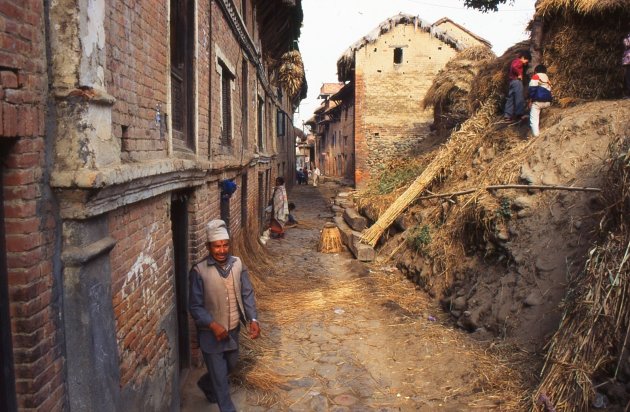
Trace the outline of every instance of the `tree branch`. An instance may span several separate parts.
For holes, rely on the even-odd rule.
[[[476,192],[480,190],[485,190],[490,191],[494,190],[515,189],[523,190],[524,189],[553,190],[578,191],[595,192],[600,192],[603,190],[599,188],[583,187],[577,187],[554,185],[523,185],[511,184],[509,185],[493,185],[480,188],[469,189],[461,191],[441,194],[435,194],[419,197],[415,200],[422,200],[436,198],[447,198],[459,196]]]

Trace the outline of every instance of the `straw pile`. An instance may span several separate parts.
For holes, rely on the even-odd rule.
[[[495,107],[493,102],[489,101],[470,119],[462,125],[461,129],[452,134],[450,139],[438,152],[433,160],[420,175],[405,191],[379,218],[374,224],[363,233],[361,241],[374,247],[382,235],[406,208],[425,190],[448,169],[452,167],[454,163],[470,157],[479,146],[479,144],[490,130],[494,120]]]
[[[318,247],[319,252],[324,253],[338,253],[342,251],[343,247],[341,240],[341,235],[339,230],[335,224],[331,223],[326,223],[323,228],[321,234]]]
[[[536,15],[543,21],[543,38],[542,53],[543,63],[547,65],[549,75],[554,87],[554,96],[561,99],[566,98],[596,99],[620,97],[622,76],[620,62],[623,51],[622,39],[630,30],[630,9],[626,0],[609,0],[605,1],[587,0],[568,1],[564,0],[543,0],[538,3]]]
[[[476,110],[484,103],[493,100],[498,110],[501,110],[508,89],[509,81],[509,68],[512,60],[516,58],[519,51],[525,50],[529,50],[530,46],[529,41],[523,41],[512,46],[502,55],[498,58],[485,61],[483,65],[478,69],[478,74],[472,81],[468,95],[470,110]]]
[[[608,231],[602,244],[591,249],[584,271],[573,279],[566,299],[564,315],[558,330],[550,343],[541,383],[534,397],[535,409],[544,411],[543,401],[555,406],[558,411],[588,411],[594,399],[596,384],[608,378],[616,379],[627,348],[630,325],[630,237],[628,226],[630,219],[630,139],[626,138],[624,143],[617,145],[618,152],[612,156],[613,161],[608,177],[607,190],[604,195],[609,206],[601,223]]]
[[[305,74],[304,69],[303,62],[299,51],[294,50],[284,53],[280,60],[280,65],[278,75],[278,80],[285,88],[292,98],[298,95],[302,87]]]
[[[457,127],[471,116],[472,110],[468,97],[473,80],[477,75],[482,65],[487,64],[497,56],[487,46],[476,46],[461,51],[452,59],[446,65],[438,74],[424,97],[423,104],[425,109],[432,105],[434,112],[434,124],[442,135]]]

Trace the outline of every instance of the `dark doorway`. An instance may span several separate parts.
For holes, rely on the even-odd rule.
[[[264,176],[261,172],[258,175],[258,207],[259,221],[261,233],[264,229],[265,223],[265,210],[266,206],[265,201],[264,180]]]
[[[248,213],[248,177],[247,173],[243,173],[242,177],[241,192],[241,227],[247,227]]]
[[[190,350],[188,309],[188,199],[188,194],[179,192],[172,195],[171,210],[171,219],[174,256],[174,268],[176,295],[177,322],[178,326],[179,367],[180,373],[190,367]]]
[[[170,0],[170,27],[171,97],[172,101],[171,108],[171,120],[173,148],[177,150],[185,149],[190,150],[194,149],[193,134],[193,80],[194,66],[193,62],[194,48],[194,0]]]
[[[220,218],[225,222],[229,234],[231,228],[230,223],[230,195],[223,193],[220,188]]]
[[[6,244],[4,218],[3,181],[4,169],[3,165],[0,165],[0,359],[1,363],[0,380],[0,411],[13,412],[17,410],[12,344],[9,308],[8,283],[8,274],[6,252]],[[0,147],[1,153],[0,160],[4,161],[5,147]]]

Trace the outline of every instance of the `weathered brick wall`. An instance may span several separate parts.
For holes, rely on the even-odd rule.
[[[428,33],[411,25],[401,25],[380,36],[375,43],[367,45],[355,53],[356,64],[355,75],[355,123],[357,183],[364,184],[375,171],[377,167],[389,158],[407,155],[429,132],[429,126],[432,120],[431,110],[424,110],[421,105],[422,100],[437,73],[456,53],[454,49]],[[394,64],[394,48],[402,48],[403,54],[402,64]]]
[[[48,411],[61,411],[65,402],[63,349],[58,331],[59,311],[59,287],[53,273],[53,249],[55,221],[47,216],[53,205],[46,181],[45,101],[47,94],[47,84],[43,2],[35,0],[7,1],[0,2],[0,149],[3,171],[3,191],[10,308],[17,400],[19,410]]]
[[[122,161],[139,161],[155,158],[163,158],[167,156],[168,144],[166,132],[156,121],[158,109],[163,120],[166,112],[167,92],[169,50],[168,33],[168,2],[147,0],[134,1],[124,0],[107,0],[105,26],[107,61],[105,76],[108,92],[117,99],[112,112],[112,131],[115,137],[121,140]]]
[[[164,325],[166,317],[173,314],[174,306],[173,257],[171,223],[169,214],[170,196],[165,195],[116,210],[109,215],[110,234],[118,242],[110,254],[112,265],[112,292],[120,366],[120,388],[130,385],[138,387],[158,376],[172,377],[175,366],[175,350],[177,343],[170,341],[167,336],[169,332]],[[163,390],[164,397],[170,395],[171,390]],[[158,404],[170,404],[156,400]],[[175,382],[167,380],[169,386]]]

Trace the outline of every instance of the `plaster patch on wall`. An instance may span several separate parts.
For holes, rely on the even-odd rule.
[[[157,222],[150,226],[144,245],[141,252],[136,259],[131,268],[126,274],[124,283],[121,292],[122,298],[126,299],[128,295],[139,288],[141,288],[141,295],[144,301],[150,294],[151,285],[157,281],[158,267],[157,263],[153,256],[154,250],[154,242],[153,235],[157,230]],[[151,310],[151,304],[144,307],[149,311]]]

